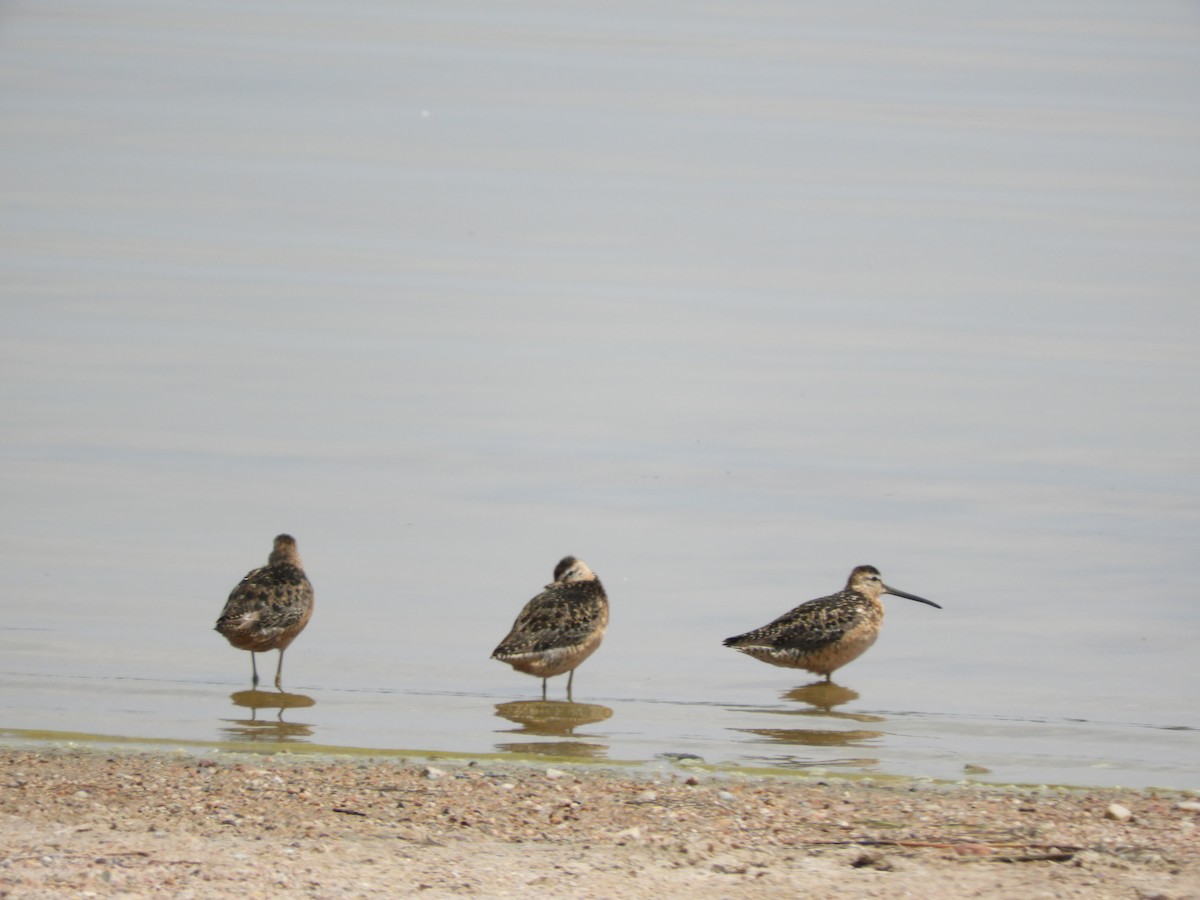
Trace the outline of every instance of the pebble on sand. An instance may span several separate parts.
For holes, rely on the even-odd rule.
[[[1126,807],[1117,803],[1112,803],[1107,808],[1105,812],[1105,817],[1112,820],[1120,822],[1128,822],[1132,820],[1133,816],[1132,812]]]

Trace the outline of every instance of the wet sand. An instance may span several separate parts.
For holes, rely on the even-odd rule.
[[[0,896],[355,897],[389,896],[762,897],[766,896],[1200,898],[1200,798],[1195,793],[942,785],[926,782],[856,782],[716,773],[683,767],[630,773],[595,765],[562,767],[481,760],[367,760],[329,757],[35,747],[2,749]]]

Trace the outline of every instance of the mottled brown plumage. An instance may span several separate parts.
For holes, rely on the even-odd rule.
[[[781,666],[799,668],[824,676],[828,682],[832,672],[857,658],[871,646],[878,636],[885,611],[880,597],[886,593],[942,608],[932,601],[891,588],[882,582],[879,571],[874,566],[864,565],[853,570],[844,589],[838,593],[803,603],[761,628],[725,640],[724,644],[762,661]]]
[[[274,539],[274,546],[267,565],[249,572],[232,591],[215,627],[234,647],[251,652],[253,684],[256,688],[259,682],[254,654],[274,649],[280,650],[275,682],[276,689],[282,690],[281,673],[284,651],[307,624],[312,614],[314,599],[313,587],[304,573],[294,538],[282,533]]]
[[[560,561],[554,570],[554,581],[541,593],[528,602],[517,617],[509,633],[494,650],[492,658],[509,664],[518,671],[542,678],[542,698],[546,697],[546,679],[568,672],[567,697],[572,700],[573,671],[598,648],[604,636],[609,616],[608,600],[599,579],[582,560],[569,556]]]

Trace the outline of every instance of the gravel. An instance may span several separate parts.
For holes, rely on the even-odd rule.
[[[1028,788],[750,777],[690,767],[633,772],[584,765],[551,769],[487,760],[367,760],[320,756],[126,751],[40,747],[0,750],[0,897],[386,897],[403,896],[727,898],[790,896],[891,897],[1159,898],[1200,900],[1200,816],[1195,795],[1177,792]],[[1130,816],[1111,816],[1117,806]]]

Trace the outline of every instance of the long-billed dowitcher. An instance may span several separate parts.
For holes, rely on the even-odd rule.
[[[546,699],[546,679],[570,671],[567,687],[567,698],[572,700],[573,671],[598,648],[604,636],[609,618],[608,600],[601,582],[583,561],[567,555],[554,569],[554,581],[541,593],[528,602],[517,617],[510,631],[493,652],[492,658],[510,664],[515,670],[542,678],[542,699]]]
[[[251,652],[253,685],[256,689],[259,681],[255,659],[255,653],[276,649],[280,650],[275,682],[276,689],[282,690],[281,675],[284,651],[306,626],[312,614],[314,599],[313,587],[305,575],[294,537],[286,534],[276,536],[267,565],[249,572],[232,591],[215,627],[234,647]]]
[[[875,566],[861,565],[853,570],[844,589],[838,593],[803,603],[763,627],[725,640],[724,644],[759,660],[779,666],[799,668],[824,676],[830,682],[832,672],[857,658],[876,641],[883,621],[884,609],[880,597],[886,593],[941,608],[938,603],[886,586]]]

